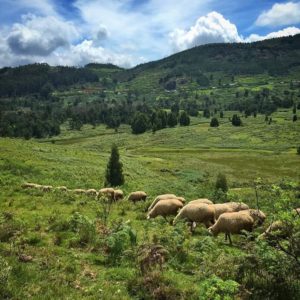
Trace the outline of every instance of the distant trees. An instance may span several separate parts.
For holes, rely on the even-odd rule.
[[[145,132],[150,126],[150,123],[147,115],[143,113],[136,113],[136,114],[134,117],[131,125],[132,133],[136,134],[140,134]]]
[[[233,126],[241,126],[242,124],[242,122],[240,118],[237,114],[234,114],[231,120]]]
[[[224,116],[224,112],[222,111],[220,111],[220,118],[223,118]]]
[[[210,125],[210,127],[218,127],[219,125],[218,119],[215,117],[214,116],[211,120]]]
[[[174,127],[178,124],[177,117],[175,113],[169,113],[168,115],[167,122],[169,127]]]
[[[208,108],[205,108],[203,112],[203,117],[208,118],[210,117],[210,112]]]
[[[179,119],[180,126],[189,126],[190,124],[190,118],[188,114],[186,114],[188,113],[184,111],[182,112],[181,113]]]
[[[120,158],[118,148],[115,144],[113,144],[111,149],[111,153],[107,166],[105,174],[105,185],[109,186],[113,186],[113,187],[122,185],[124,184],[123,165],[120,161]]]
[[[293,118],[293,122],[297,121],[297,115],[294,115]]]

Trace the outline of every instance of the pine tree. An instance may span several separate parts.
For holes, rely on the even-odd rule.
[[[211,120],[210,125],[210,127],[218,127],[219,125],[218,119],[215,117],[214,116]]]
[[[136,134],[140,134],[145,132],[149,127],[149,123],[150,123],[147,116],[143,113],[137,113],[135,116],[131,125],[132,131],[132,133]]]
[[[219,173],[217,177],[216,183],[215,188],[216,186],[216,190],[222,190],[225,194],[228,190],[227,180],[225,175],[221,173]]]
[[[190,118],[186,112],[184,111],[182,112],[181,113],[179,119],[180,126],[189,126],[190,124]]]
[[[237,126],[241,126],[242,124],[240,117],[236,114],[234,114],[231,121],[232,123],[232,125]]]
[[[168,116],[167,120],[169,128],[170,127],[175,127],[177,124],[178,123],[176,114],[174,113],[169,113]]]
[[[220,111],[220,118],[223,118],[224,116],[224,112],[222,111]]]
[[[119,186],[124,184],[123,165],[120,161],[120,158],[118,148],[115,144],[113,144],[111,150],[111,155],[109,161],[107,165],[105,176],[105,184],[108,186]]]
[[[297,121],[297,115],[294,115],[293,118],[293,122]]]

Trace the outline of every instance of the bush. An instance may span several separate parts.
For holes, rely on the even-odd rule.
[[[112,232],[106,239],[106,245],[108,254],[108,258],[107,260],[109,264],[114,264],[118,263],[121,258],[124,251],[130,247],[134,246],[136,243],[136,234],[130,226],[126,224],[118,224],[117,226]]]
[[[297,149],[297,154],[300,155],[300,146],[298,146]]]
[[[11,294],[10,296],[9,288],[8,283],[9,285],[9,279],[11,271],[11,268],[1,255],[0,256],[0,298],[3,299],[11,299]]]
[[[211,119],[210,126],[211,127],[218,127],[219,125],[218,119],[214,117]]]
[[[208,300],[220,300],[218,299],[229,300],[234,299],[237,294],[239,290],[239,285],[240,284],[235,281],[231,280],[223,280],[220,278],[214,275],[212,275],[209,279],[205,280],[201,285],[201,294],[199,298],[199,299]]]
[[[215,186],[216,190],[220,190],[219,189],[225,193],[229,190],[228,189],[227,180],[225,175],[221,173],[219,173],[217,177],[216,184]]]
[[[77,212],[75,212],[72,216],[69,222],[70,228],[72,231],[77,233],[78,237],[77,241],[79,246],[85,246],[86,244],[95,242],[96,236],[96,230],[94,222],[93,222],[86,217]],[[74,240],[72,243],[73,247],[74,245],[75,247],[76,243]]]
[[[241,126],[242,124],[240,117],[238,115],[234,114],[231,121],[233,126]]]

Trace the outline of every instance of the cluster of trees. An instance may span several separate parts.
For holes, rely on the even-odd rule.
[[[56,67],[51,67],[47,64],[43,63],[44,64],[34,64],[22,66],[14,68],[7,67],[0,69],[0,97],[9,97],[22,96],[36,93],[41,95],[43,97],[49,95],[54,88],[64,88],[78,83],[95,82],[99,81],[98,75],[88,68],[64,67],[60,66]]]
[[[132,133],[136,134],[140,134],[145,132],[148,130],[152,129],[152,132],[168,127],[175,127],[178,123],[182,126],[188,126],[190,123],[190,118],[188,114],[184,111],[179,114],[172,112],[172,111],[168,113],[163,110],[159,110],[153,112],[150,117],[146,114],[140,112],[136,113],[131,123]]]
[[[50,118],[43,119],[42,114],[40,114],[30,111],[14,111],[10,112],[0,113],[0,136],[7,137],[23,137],[27,139],[33,137],[37,138],[41,138],[58,135],[60,132],[60,124],[59,120]]]

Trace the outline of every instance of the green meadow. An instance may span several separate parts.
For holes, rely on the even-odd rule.
[[[254,183],[258,176],[267,188],[274,184],[293,186],[300,180],[300,160],[295,151],[300,141],[300,123],[292,121],[292,110],[280,110],[272,115],[273,123],[267,124],[262,116],[242,118],[243,127],[233,127],[228,119],[234,112],[226,112],[218,128],[210,128],[210,120],[202,117],[192,118],[192,126],[171,128],[132,136],[130,126],[122,125],[117,132],[102,126],[93,127],[86,124],[80,131],[70,131],[66,124],[59,136],[42,140],[29,140],[5,138],[0,139],[0,213],[1,295],[4,299],[237,299],[247,299],[250,292],[255,300],[271,289],[278,275],[266,271],[264,281],[260,277],[265,261],[257,265],[258,278],[249,260],[258,251],[265,251],[266,261],[278,260],[284,263],[286,256],[281,253],[273,253],[265,243],[259,248],[252,239],[238,236],[233,237],[233,247],[226,243],[222,234],[214,239],[203,226],[198,226],[195,233],[191,235],[184,221],[173,227],[161,217],[146,221],[146,209],[157,194],[174,193],[189,200],[206,197],[220,203],[225,199],[215,193],[214,186],[218,172],[225,173],[230,188],[226,200],[242,201],[255,208],[256,204]],[[134,190],[145,190],[148,195],[148,201],[134,204],[125,199],[111,205],[107,223],[103,223],[104,204],[99,200],[69,192],[26,190],[21,188],[21,183],[28,182],[55,186],[66,186],[70,189],[81,188],[85,189],[92,188],[99,189],[103,187],[104,173],[113,142],[118,145],[126,182],[122,188],[126,196]],[[140,273],[139,248],[150,243],[161,245],[168,252],[167,259],[162,268],[147,275]],[[274,219],[277,212],[274,208],[275,194],[266,188],[259,191],[259,206],[269,215],[264,228]],[[293,278],[290,289],[279,287],[277,292],[299,295],[299,282]],[[30,262],[20,261],[20,254],[31,256]],[[285,191],[285,196],[296,202],[293,192]],[[263,228],[258,228],[254,235],[262,232]],[[286,277],[284,284],[290,283]]]

